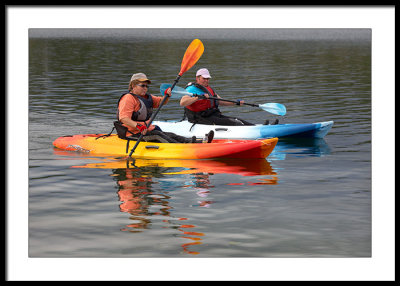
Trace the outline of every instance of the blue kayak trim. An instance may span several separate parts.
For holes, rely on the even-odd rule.
[[[326,136],[326,135],[332,127],[334,122],[332,121],[328,121],[326,122],[311,123],[295,124],[289,124],[267,125],[262,125],[260,129],[261,136],[262,138],[273,137],[291,137],[322,138]]]
[[[263,125],[259,124],[251,126],[227,126],[211,125],[193,124],[186,121],[154,121],[153,124],[159,126],[164,132],[171,132],[186,137],[190,137],[194,136],[202,138],[207,133],[211,130],[214,130],[214,138],[223,139],[255,139],[276,137],[281,138],[290,137],[323,138],[327,134],[332,127],[334,122],[330,121],[313,123],[291,124]]]

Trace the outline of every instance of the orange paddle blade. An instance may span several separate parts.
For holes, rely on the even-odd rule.
[[[202,42],[198,39],[194,39],[188,47],[183,58],[181,66],[181,69],[179,73],[179,76],[181,76],[195,64],[199,59],[202,55],[204,51],[204,46]]]

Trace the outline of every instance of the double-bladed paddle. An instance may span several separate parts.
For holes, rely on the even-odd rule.
[[[243,104],[255,107],[258,107],[268,112],[276,115],[280,115],[282,116],[286,114],[286,108],[283,104],[275,103],[254,104],[250,103],[243,103]],[[178,86],[175,86],[171,94],[172,99],[173,98],[179,98],[185,95],[202,97],[202,95],[199,95],[188,92],[187,90]],[[171,85],[165,83],[160,85],[160,94],[164,94],[167,89],[171,87]],[[223,101],[236,103],[238,102],[234,100],[230,100],[216,97],[208,97],[209,99],[213,99]]]
[[[171,92],[174,88],[183,74],[187,71],[199,60],[202,55],[204,51],[204,46],[202,42],[198,39],[194,39],[188,47],[185,53],[181,63],[181,68],[179,73],[171,87]],[[163,93],[164,96],[158,108],[152,115],[149,120],[148,125],[149,127],[168,97],[169,96]],[[136,143],[130,152],[129,157],[131,156],[141,141],[143,137],[143,133],[142,132]]]

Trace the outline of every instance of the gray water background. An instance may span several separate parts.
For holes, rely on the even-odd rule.
[[[29,257],[371,257],[371,31],[366,29],[100,29],[30,29],[29,35]],[[53,149],[51,142],[59,136],[84,133],[106,133],[111,130],[118,98],[126,90],[132,73],[145,72],[153,82],[149,91],[157,95],[160,83],[172,83],[178,73],[184,52],[194,38],[201,38],[206,50],[196,65],[181,78],[180,87],[193,80],[197,68],[208,67],[212,76],[211,85],[227,99],[241,98],[253,103],[278,102],[287,106],[287,115],[279,118],[281,123],[306,123],[334,120],[335,124],[324,140],[309,141],[280,141],[274,152],[267,159],[271,174],[248,176],[231,173],[185,174],[165,175],[183,168],[142,167],[131,169],[92,169],[70,168],[103,160],[78,153],[60,153]],[[261,110],[249,107],[223,108],[224,115],[237,115],[256,124],[276,117]],[[176,100],[163,107],[157,119],[180,119],[183,111]],[[125,206],[136,203],[136,208],[126,211]]]

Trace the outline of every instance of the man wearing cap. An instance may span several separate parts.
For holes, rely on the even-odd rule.
[[[152,125],[148,126],[149,120],[152,114],[154,108],[158,108],[163,98],[164,97],[154,96],[147,92],[151,82],[144,73],[136,73],[132,75],[129,85],[129,92],[122,95],[118,102],[117,120],[114,124],[117,130],[118,136],[123,139],[138,138],[142,132],[144,141],[157,142],[186,143],[191,142],[191,140],[173,133],[167,132],[162,132],[158,126]],[[165,93],[169,97],[171,93],[170,89],[167,89]],[[165,103],[167,103],[169,98],[166,99]]]
[[[255,125],[242,119],[222,115],[219,109],[219,105],[224,106],[243,105],[244,101],[243,100],[239,100],[235,103],[210,99],[210,97],[220,97],[209,85],[209,81],[211,76],[207,68],[200,68],[196,74],[196,82],[190,83],[186,86],[186,90],[191,93],[197,96],[193,96],[185,95],[181,98],[180,105],[184,107],[185,115],[188,119],[189,122],[195,123],[213,125],[211,124],[222,125]]]

